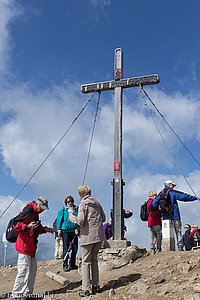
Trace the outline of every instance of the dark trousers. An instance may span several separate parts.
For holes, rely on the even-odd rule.
[[[74,241],[72,245],[71,252],[71,257],[69,263],[69,267],[73,267],[72,268],[75,266],[76,256],[78,249],[78,239],[74,232],[68,232],[62,231],[63,247],[63,260],[65,256],[67,251],[68,250],[73,239],[75,237]],[[68,254],[64,262],[63,263],[63,268],[67,268],[68,266],[68,262],[69,256]]]

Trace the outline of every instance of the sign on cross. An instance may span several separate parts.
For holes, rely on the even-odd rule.
[[[101,92],[102,91],[115,90],[115,102],[114,109],[115,113],[114,142],[114,176],[112,184],[113,186],[113,204],[112,217],[113,239],[116,240],[122,240],[124,237],[124,231],[123,208],[123,187],[124,183],[122,177],[122,92],[124,88],[137,87],[147,85],[159,84],[159,79],[157,74],[145,76],[122,79],[123,74],[122,65],[122,49],[118,47],[115,51],[115,59],[114,76],[114,80],[110,81],[87,84],[81,86],[81,91],[84,93],[89,93],[97,91]]]

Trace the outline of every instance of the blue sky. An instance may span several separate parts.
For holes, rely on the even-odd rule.
[[[146,87],[148,93],[174,129],[199,160],[200,124],[200,90],[199,86],[200,68],[200,44],[199,1],[153,1],[83,0],[66,1],[44,0],[0,0],[0,146],[1,150],[0,163],[1,190],[0,195],[0,212],[2,212],[47,155],[77,115],[90,96],[80,93],[80,86],[85,83],[111,80],[113,78],[114,50],[120,46],[123,50],[124,78],[155,74],[159,74],[160,85]],[[134,210],[134,217],[127,221],[128,232],[127,236],[134,244],[149,247],[149,231],[146,224],[139,221],[139,208],[150,190],[161,191],[165,180],[171,178],[178,184],[176,188],[192,194],[190,189],[174,165],[144,106],[137,88],[124,90],[123,99],[123,178],[126,183],[124,190],[124,207]],[[24,205],[42,195],[48,197],[50,204],[50,211],[41,215],[43,223],[51,225],[66,196],[71,193],[78,203],[77,186],[82,183],[85,165],[97,98],[97,96],[84,112],[57,149],[6,213],[0,220],[0,236],[5,230],[5,225],[12,216],[18,213]],[[108,219],[112,201],[113,156],[114,92],[104,92],[102,95],[86,182],[92,188],[93,194],[103,205]],[[199,166],[194,162],[162,121],[158,115],[154,114],[157,122],[173,153],[196,193],[200,194],[199,182],[200,176]],[[199,203],[197,202],[180,204],[183,223],[199,223]],[[49,249],[48,259],[52,257],[54,239],[41,237],[40,245]],[[41,246],[39,246],[38,257],[43,259]]]

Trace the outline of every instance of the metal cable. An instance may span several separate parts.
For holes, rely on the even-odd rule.
[[[81,110],[72,122],[68,129],[65,132],[62,136],[49,153],[46,157],[38,167],[36,170],[29,179],[24,185],[19,192],[2,213],[0,216],[0,219],[8,209],[21,193],[29,183],[39,170],[47,160],[60,143],[72,127],[76,121],[80,116],[92,99],[96,93],[98,91],[95,91]]]
[[[159,114],[163,119],[168,126],[174,134],[185,148],[191,156],[196,162],[200,167],[200,163],[199,162],[191,152],[187,146],[185,145],[181,139],[174,130],[168,122],[164,117],[156,106],[153,102],[152,100],[147,93],[143,88],[141,85],[141,90],[146,96],[154,107]]]
[[[143,89],[141,85],[140,87],[140,91],[142,95],[142,99],[144,100],[144,103],[154,123],[164,143],[168,151],[175,163],[177,168],[178,168],[179,172],[180,172],[190,188],[195,196],[197,197],[195,198],[198,198],[197,195],[187,179],[184,174],[177,162],[172,153],[161,132],[153,116],[151,111],[148,106],[144,96],[142,93],[142,89]]]
[[[92,144],[94,133],[95,126],[96,122],[97,116],[99,105],[100,98],[101,92],[99,92],[99,94],[97,104],[95,115],[94,120],[92,131],[90,142],[89,147],[87,159],[86,164],[84,175],[83,180],[83,186],[85,183],[86,175],[88,167],[89,159],[91,150]]]

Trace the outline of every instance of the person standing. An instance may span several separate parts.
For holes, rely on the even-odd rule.
[[[198,229],[198,225],[194,224],[192,226],[192,231],[190,235],[190,236],[192,239],[193,243],[193,247],[197,247],[198,243],[197,244],[198,240],[197,233]]]
[[[191,226],[189,224],[185,224],[184,229],[185,229],[185,233],[183,235],[183,242],[185,249],[185,251],[190,251],[192,249],[193,245],[193,241],[190,235],[191,233]]]
[[[70,271],[72,269],[77,269],[76,262],[76,256],[78,249],[78,233],[79,225],[75,224],[69,220],[69,213],[73,211],[74,211],[74,215],[77,216],[78,214],[78,208],[74,203],[74,199],[70,194],[69,197],[68,195],[64,201],[65,205],[65,206],[59,210],[57,218],[57,223],[58,237],[62,237],[63,243],[63,271],[66,272]],[[70,260],[68,265],[68,263],[69,255],[65,256],[70,246],[71,245],[72,250]]]
[[[111,217],[108,222],[104,224],[104,230],[107,241],[108,240],[112,238],[112,222]]]
[[[181,218],[178,204],[177,200],[186,202],[190,201],[194,201],[198,198],[189,194],[174,190],[173,190],[176,185],[175,183],[174,183],[170,180],[166,180],[164,184],[165,186],[163,191],[159,193],[159,195],[152,201],[150,206],[149,207],[150,211],[151,211],[156,207],[159,205],[159,196],[164,190],[164,192],[168,192],[168,197],[170,205],[170,209],[169,209],[168,213],[163,214],[163,220],[172,220],[172,224],[174,228],[176,234],[177,240],[178,249],[179,251],[183,251],[183,243],[181,227],[182,227],[181,222]]]
[[[63,244],[62,237],[60,237],[58,236],[57,225],[57,217],[53,223],[53,228],[55,235],[55,250],[54,255],[55,259],[62,259],[63,253]]]
[[[150,249],[152,254],[155,254],[156,250],[158,252],[161,252],[162,236],[161,216],[161,213],[158,207],[155,207],[151,212],[149,208],[153,200],[157,197],[157,193],[152,191],[150,191],[148,196],[149,198],[147,202],[147,211],[149,215],[148,216],[148,226],[150,229]]]
[[[38,239],[39,234],[41,234],[49,232],[53,234],[53,228],[43,227],[39,220],[39,214],[45,210],[49,209],[47,199],[43,197],[39,197],[37,202],[33,201],[27,204],[20,214],[22,221],[18,222],[16,226],[14,226],[15,230],[19,232],[16,242],[16,251],[19,253],[18,258],[17,267],[18,265],[18,273],[16,277],[12,293],[11,299],[23,300],[31,298],[33,291],[37,268],[37,262],[35,256],[36,251],[37,247]]]
[[[74,212],[70,212],[69,217],[70,221],[80,225],[80,233],[81,235],[79,243],[80,243],[82,256],[82,290],[79,294],[82,298],[90,295],[90,270],[91,268],[92,286],[92,293],[100,292],[99,281],[99,277],[98,262],[97,255],[100,248],[102,242],[106,240],[104,230],[103,223],[106,219],[105,214],[101,205],[96,199],[91,196],[91,190],[89,186],[84,186],[82,185],[78,187],[78,192],[81,198],[79,207],[78,216],[74,216]]]

